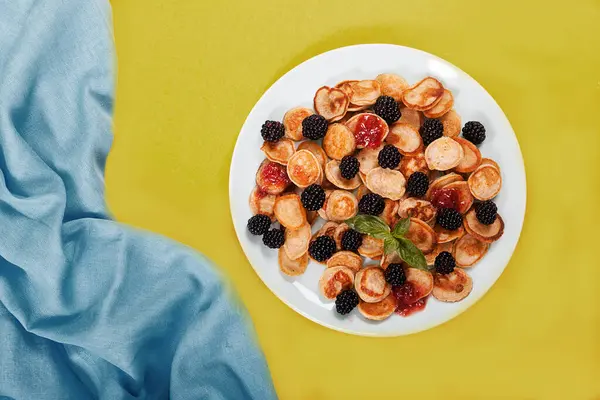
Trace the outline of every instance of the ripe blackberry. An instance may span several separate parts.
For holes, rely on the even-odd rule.
[[[269,216],[262,214],[258,214],[253,216],[248,220],[247,227],[250,233],[254,235],[263,235],[268,231],[271,224],[271,220]]]
[[[436,272],[442,274],[448,274],[452,273],[456,265],[455,260],[451,254],[451,253],[444,251],[439,253],[435,260],[434,264]]]
[[[481,144],[485,140],[486,136],[486,130],[484,126],[480,122],[476,121],[468,121],[462,129],[462,133],[464,138],[469,141],[476,145]]]
[[[387,144],[389,145],[385,145],[378,155],[378,161],[379,165],[383,168],[393,169],[397,168],[400,162],[401,155],[398,149],[395,146]]]
[[[360,212],[364,214],[374,215],[378,215],[382,213],[384,209],[385,205],[384,199],[380,195],[373,193],[368,193],[363,196],[360,200],[358,206]]]
[[[351,312],[359,303],[359,298],[356,292],[350,289],[341,292],[336,298],[335,303],[337,312],[342,315],[345,315]]]
[[[399,286],[404,284],[406,280],[405,273],[400,263],[390,263],[385,271],[385,278],[387,282],[393,286]]]
[[[261,131],[262,139],[268,142],[276,142],[282,138],[285,133],[285,129],[282,123],[277,121],[267,120],[262,126]]]
[[[304,189],[301,195],[301,201],[305,209],[309,211],[315,211],[320,209],[323,205],[326,197],[325,192],[322,187],[317,184],[313,184]]]
[[[357,158],[353,156],[348,155],[343,157],[341,161],[339,166],[341,174],[344,179],[353,179],[359,171],[360,164]]]
[[[336,249],[336,244],[334,239],[329,236],[324,235],[318,237],[310,243],[308,251],[310,256],[315,260],[319,262],[323,262],[327,260],[335,253]]]
[[[352,229],[350,229],[343,233],[341,241],[341,246],[342,250],[357,252],[359,247],[362,245],[363,237],[360,233]]]
[[[437,223],[444,228],[450,230],[456,230],[460,228],[462,224],[462,218],[461,214],[457,211],[453,209],[449,208],[443,208],[438,211],[437,218]]]
[[[429,180],[426,174],[422,172],[415,172],[410,175],[408,180],[406,189],[409,195],[416,197],[421,197],[425,195],[429,187]]]
[[[303,136],[309,139],[313,140],[317,140],[323,138],[327,132],[328,126],[327,120],[323,116],[316,114],[312,114],[304,119],[302,122],[302,130]]]
[[[443,126],[442,122],[436,119],[426,119],[422,125],[419,130],[421,136],[423,140],[424,146],[428,146],[431,143],[437,139],[441,138],[443,135]]]
[[[272,229],[263,234],[263,244],[268,247],[274,249],[280,248],[284,243],[285,239],[284,235],[284,231],[280,229]]]
[[[396,122],[400,119],[401,115],[398,104],[395,99],[389,96],[384,95],[379,97],[373,107],[373,111],[379,116],[385,120],[389,124]]]
[[[490,200],[479,203],[475,206],[476,217],[480,222],[485,225],[490,225],[494,223],[497,217],[497,206]]]

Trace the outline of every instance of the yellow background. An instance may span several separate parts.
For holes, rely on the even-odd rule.
[[[600,247],[597,233],[600,220],[600,7],[598,0],[560,2],[515,0],[416,1],[282,0],[228,1],[177,0],[112,0],[119,68],[115,122],[115,142],[107,167],[108,202],[119,220],[169,236],[204,252],[226,271],[252,316],[271,369],[277,391],[282,399],[364,399],[387,398],[447,399],[600,399]],[[255,275],[236,240],[229,213],[228,178],[230,158],[240,127],[256,101],[279,76],[309,57],[340,46],[369,42],[396,43],[421,49],[443,57],[469,73],[493,95],[508,116],[518,136],[525,161],[528,184],[528,203],[524,231],[512,261],[494,288],[474,307],[449,323],[418,335],[390,339],[373,339],[351,336],[328,330],[296,314],[276,298]]]

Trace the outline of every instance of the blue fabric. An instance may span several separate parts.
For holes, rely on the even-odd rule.
[[[268,369],[245,314],[223,284],[210,262],[190,249],[156,235],[133,230],[111,220],[105,204],[103,170],[112,139],[111,130],[114,78],[114,54],[109,4],[98,0],[0,0],[0,399],[68,399],[275,399]]]

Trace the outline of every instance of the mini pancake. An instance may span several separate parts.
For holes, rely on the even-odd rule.
[[[300,143],[296,151],[306,150],[312,153],[317,159],[323,170],[324,169],[327,161],[327,156],[325,152],[320,145],[315,142],[309,140]]]
[[[437,235],[438,243],[448,243],[453,241],[461,237],[465,234],[465,230],[463,226],[461,226],[456,230],[451,231],[444,228],[439,225],[435,225],[434,230]]]
[[[356,146],[358,149],[369,148],[376,148],[380,147],[386,138],[389,132],[389,127],[383,119],[374,113],[364,112],[355,115],[346,122],[345,124],[355,136]]]
[[[395,146],[403,156],[410,156],[423,151],[423,144],[421,136],[419,133],[418,129],[407,123],[398,122],[392,125],[389,133],[386,139],[386,142]]]
[[[305,254],[308,250],[309,243],[311,239],[311,228],[309,224],[305,223],[299,228],[294,230],[290,229],[285,229],[285,241],[283,247],[289,259],[293,260],[297,259]]]
[[[318,160],[309,150],[300,150],[289,158],[287,172],[290,180],[297,186],[303,188],[307,187],[312,184],[317,182],[322,173],[322,169]]]
[[[329,190],[330,189],[325,189],[325,200],[323,205],[322,208],[317,211],[318,215],[323,219],[325,220],[329,219],[327,217],[326,211],[327,203],[328,199],[331,194],[335,189]]]
[[[434,284],[433,277],[430,272],[414,268],[409,267],[405,269],[406,282],[409,282],[413,287],[413,292],[414,294],[412,298],[413,303],[417,301],[422,298],[426,297],[432,292]]]
[[[393,200],[399,200],[405,193],[406,180],[403,174],[399,171],[378,167],[373,169],[367,174],[365,183],[368,189],[374,193],[378,194],[385,198]]]
[[[401,160],[398,169],[405,177],[409,177],[415,172],[422,172],[429,176],[429,172],[430,173],[425,157],[423,153],[418,153],[411,156],[404,156]]]
[[[402,200],[399,204],[398,211],[398,215],[402,218],[415,218],[423,221],[428,224],[435,220],[437,212],[436,208],[428,201],[411,197]]]
[[[454,100],[452,94],[449,90],[446,89],[445,88],[441,98],[436,105],[428,110],[424,111],[423,114],[428,118],[438,118],[450,111],[454,103]]]
[[[480,167],[471,174],[468,179],[468,184],[471,192],[476,199],[484,201],[492,199],[500,192],[502,185],[502,178],[499,170],[495,167],[491,165],[485,165]]]
[[[334,86],[334,88],[342,90],[346,95],[349,99],[350,99],[353,93],[352,87],[353,86],[351,85],[359,81],[357,80],[346,80],[341,82],[340,82]]]
[[[446,137],[442,137],[432,142],[425,150],[425,156],[429,169],[443,171],[451,169],[457,166],[461,161],[464,156],[464,152],[462,146],[457,142],[451,138]]]
[[[457,240],[454,246],[453,255],[456,261],[456,265],[460,267],[471,267],[475,264],[488,252],[489,244],[481,241],[469,234],[467,234]]]
[[[453,245],[450,241],[446,243],[437,243],[432,252],[426,255],[425,256],[425,260],[426,258],[427,265],[434,265],[434,263],[436,258],[441,252],[446,251],[452,253]]]
[[[443,135],[449,137],[455,137],[460,134],[462,125],[461,118],[456,111],[453,109],[444,114],[439,120],[443,123]]]
[[[464,181],[463,177],[456,173],[451,172],[438,178],[431,182],[427,191],[425,197],[428,201],[431,201],[434,190],[435,191],[442,188],[447,185],[451,184],[451,183],[460,181]]]
[[[325,173],[327,179],[334,185],[339,188],[347,190],[353,190],[357,188],[361,185],[361,181],[358,174],[353,178],[349,180],[342,177],[340,167],[340,162],[336,160],[331,160],[326,164]]]
[[[347,111],[349,103],[349,99],[342,90],[324,86],[319,88],[315,94],[313,101],[314,108],[318,114],[322,116],[330,122],[336,121],[342,118]]]
[[[334,123],[329,126],[325,136],[323,139],[322,145],[325,152],[330,158],[337,160],[341,160],[344,156],[353,154],[356,148],[356,144],[354,135],[345,125],[338,123]]]
[[[266,142],[266,140],[261,148],[261,149],[269,160],[280,164],[287,165],[289,158],[295,153],[295,147],[293,141],[289,139],[282,139],[275,143]]]
[[[355,216],[358,210],[358,202],[353,193],[343,190],[334,190],[329,197],[327,201],[326,214],[330,221],[344,221]]]
[[[394,312],[397,306],[395,298],[392,294],[390,294],[382,300],[378,302],[374,303],[369,303],[364,301],[360,301],[358,307],[359,312],[366,318],[372,320],[379,321],[384,320],[391,316]]]
[[[280,271],[289,276],[296,276],[300,275],[304,273],[307,267],[308,263],[308,254],[306,253],[297,259],[293,260],[288,257],[283,247],[281,247],[278,252],[278,260]]]
[[[341,249],[341,240],[343,235],[346,231],[350,230],[350,227],[345,223],[340,223],[336,229],[334,233],[333,237],[336,243],[337,250],[340,251]]]
[[[397,221],[398,217],[398,202],[393,200],[388,199],[384,199],[385,206],[383,212],[379,216],[388,226],[393,227]]]
[[[376,80],[380,85],[382,94],[389,96],[393,98],[398,102],[402,102],[402,95],[404,91],[410,86],[406,80],[400,76],[396,74],[384,73],[377,76]]]
[[[371,237],[373,236],[365,235],[364,234],[363,239],[361,246],[358,249],[358,253],[363,256],[372,259],[376,259],[383,255],[384,249],[384,242],[382,239],[378,239]]]
[[[253,215],[260,214],[269,215],[267,216],[273,217],[273,211],[276,199],[276,195],[272,195],[262,191],[256,186],[252,191],[249,197],[249,203],[251,211]]]
[[[503,235],[504,227],[504,223],[499,214],[494,223],[490,225],[481,224],[476,217],[475,210],[473,209],[464,216],[463,222],[466,230],[470,235],[483,242],[487,243],[491,243],[499,239]]]
[[[434,297],[438,300],[445,302],[456,302],[461,300],[468,296],[472,289],[472,280],[466,272],[460,268],[455,268],[453,272],[449,274],[444,274],[434,273],[434,287],[432,292]]]
[[[295,107],[286,112],[283,119],[283,124],[285,128],[285,135],[286,137],[295,141],[299,141],[303,139],[302,126],[302,121],[307,117],[313,114],[313,111],[307,108],[301,107]]]
[[[456,181],[458,182],[453,182],[442,187],[442,189],[448,189],[455,190],[458,199],[456,203],[457,207],[456,209],[459,213],[464,214],[470,209],[472,205],[474,200],[469,188],[467,182],[463,181]]]
[[[317,211],[307,211],[307,222],[312,226],[318,217],[318,215]]]
[[[256,184],[262,192],[275,195],[282,193],[291,183],[287,173],[286,167],[269,160],[264,160],[261,164],[256,175]]]
[[[400,123],[406,123],[412,126],[417,129],[419,129],[422,123],[423,119],[421,112],[411,109],[407,107],[400,106],[401,118],[397,121]]]
[[[495,167],[499,172],[500,170],[500,168],[498,164],[493,160],[489,158],[483,158],[481,162],[480,166],[489,165]]]
[[[379,96],[381,95],[381,88],[379,82],[372,80],[362,80],[360,81],[351,83],[350,86],[352,90],[352,94],[350,97],[350,103],[357,106],[366,106],[374,104]]]
[[[389,265],[393,263],[403,263],[403,261],[400,257],[396,252],[392,252],[394,253],[384,254],[381,258],[380,265],[385,271]]]
[[[411,222],[408,231],[404,236],[411,241],[418,248],[425,254],[431,253],[437,243],[437,236],[435,232],[428,224],[421,220],[416,218],[411,218]]]
[[[327,261],[327,267],[330,268],[341,266],[346,267],[350,269],[356,274],[362,267],[363,262],[363,258],[355,253],[348,251],[340,251],[333,254]]]
[[[383,269],[375,265],[370,265],[360,270],[355,276],[354,285],[359,297],[364,301],[370,303],[375,303],[381,301],[389,295],[391,291],[391,285],[386,282]]]
[[[461,145],[463,149],[464,155],[462,159],[458,165],[453,169],[457,172],[462,173],[469,173],[473,171],[478,168],[481,163],[482,159],[481,154],[478,148],[471,142],[465,139],[458,137],[452,138]]]
[[[403,101],[406,106],[412,109],[422,111],[430,109],[436,105],[441,99],[444,92],[443,85],[436,79],[432,77],[427,77],[422,80],[413,86],[404,91],[403,96]]]
[[[365,185],[361,185],[358,189],[356,195],[358,201],[366,194],[371,193]]]
[[[319,281],[319,288],[324,297],[328,299],[335,299],[339,293],[340,293],[344,290],[352,288],[354,281],[354,272],[349,268],[342,266],[333,267],[325,269]]]
[[[378,155],[380,151],[383,147],[383,145],[376,148],[365,148],[360,150],[356,156],[359,162],[359,171],[366,176],[371,170],[379,166],[378,161]]]
[[[274,208],[274,214],[278,222],[287,229],[298,229],[307,222],[306,217],[306,212],[301,203],[300,196],[294,193],[279,196],[276,200]]]
[[[339,224],[335,222],[331,221],[328,221],[321,227],[319,231],[318,231],[313,235],[313,239],[319,236],[329,236],[333,238],[336,230],[338,228]]]

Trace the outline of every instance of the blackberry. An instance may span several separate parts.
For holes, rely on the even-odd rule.
[[[480,122],[476,121],[468,121],[462,129],[462,133],[464,138],[469,141],[476,145],[481,144],[485,140],[486,136],[486,130],[484,126]]]
[[[248,220],[247,227],[250,233],[254,235],[263,235],[268,231],[271,224],[271,220],[269,216],[262,214],[258,214],[253,216]]]
[[[285,133],[285,129],[282,123],[277,121],[267,120],[262,126],[261,131],[262,139],[268,142],[276,142],[282,138]]]
[[[395,99],[389,96],[384,95],[379,97],[373,107],[373,111],[379,116],[385,120],[389,124],[396,122],[400,119],[401,115],[398,104]]]
[[[301,201],[305,209],[309,211],[314,211],[318,210],[323,207],[324,202],[326,197],[325,192],[322,187],[317,184],[313,184],[304,189],[301,195]]]
[[[490,200],[479,203],[475,206],[476,217],[480,222],[485,225],[490,225],[494,223],[497,217],[497,206]]]
[[[315,260],[319,262],[323,262],[329,259],[333,255],[336,250],[336,244],[334,239],[329,236],[324,235],[318,237],[310,243],[308,251],[310,256]]]
[[[348,155],[343,157],[341,161],[339,166],[341,174],[344,179],[353,179],[359,171],[360,164],[357,158],[353,156]]]
[[[362,245],[363,237],[360,233],[352,229],[350,229],[343,233],[341,240],[341,246],[342,250],[357,252],[359,247]]]
[[[374,215],[378,215],[382,213],[384,209],[385,205],[384,199],[380,195],[373,193],[368,193],[363,196],[360,200],[358,206],[360,212],[364,214]]]
[[[268,247],[274,249],[280,248],[284,243],[285,239],[284,235],[284,231],[280,229],[272,229],[263,234],[263,244]]]
[[[456,265],[455,260],[451,254],[451,253],[444,251],[439,253],[436,258],[434,264],[436,272],[442,274],[448,274],[452,273]]]
[[[351,312],[359,303],[359,298],[356,292],[350,289],[343,291],[337,296],[335,302],[336,310],[340,315],[345,315]]]
[[[379,165],[383,168],[393,169],[397,168],[400,162],[401,155],[398,149],[395,146],[387,144],[389,145],[385,145],[378,155],[378,161]]]
[[[437,218],[437,223],[444,228],[448,230],[456,230],[460,228],[462,224],[462,218],[461,214],[457,211],[453,209],[449,208],[443,208],[438,211]]]
[[[406,189],[409,195],[416,197],[421,197],[425,195],[429,187],[429,180],[426,174],[422,172],[415,172],[410,175],[408,180]]]
[[[401,264],[399,263],[390,263],[385,271],[385,278],[387,282],[393,286],[399,286],[404,284],[406,280],[405,274]]]
[[[419,132],[423,140],[424,146],[428,146],[431,143],[437,139],[441,138],[443,135],[443,126],[442,122],[436,119],[426,119],[420,128]]]
[[[309,139],[313,140],[317,140],[323,138],[327,132],[328,126],[327,120],[322,116],[317,114],[313,114],[305,118],[302,122],[302,130],[303,136]]]

